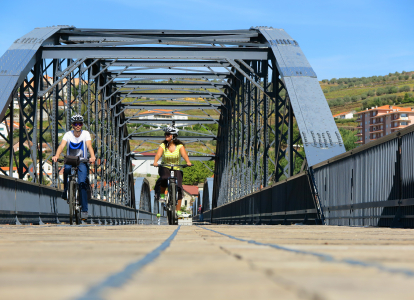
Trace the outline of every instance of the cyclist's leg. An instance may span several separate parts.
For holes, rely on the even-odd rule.
[[[64,168],[64,181],[63,179],[64,185],[64,191],[62,197],[62,198],[67,199],[68,182],[68,176],[69,176],[71,172],[71,168],[73,168],[69,165],[66,165],[65,163]]]
[[[158,172],[160,177],[157,180],[154,189],[155,193],[159,196],[157,197],[160,198],[160,194],[165,194],[165,191],[168,185],[168,179],[170,174],[168,169],[164,167],[159,167],[159,168]]]
[[[181,171],[175,171],[175,175],[177,179],[177,189],[178,195],[177,200],[176,211],[180,211],[181,207],[182,199],[183,195],[182,194],[182,188],[183,172]]]
[[[78,181],[80,197],[82,209],[82,212],[88,212],[87,192],[87,188],[88,188],[86,179],[89,173],[89,168],[87,164],[85,163],[81,163],[78,167]]]

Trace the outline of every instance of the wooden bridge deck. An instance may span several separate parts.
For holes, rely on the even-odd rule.
[[[42,226],[0,226],[0,299],[225,299],[414,299],[414,231],[401,229],[321,226],[180,226],[99,226],[87,225],[81,226],[46,225]]]

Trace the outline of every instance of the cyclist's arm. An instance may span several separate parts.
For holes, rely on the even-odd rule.
[[[155,156],[153,165],[156,167],[158,166],[158,162],[162,155],[164,150],[163,149],[161,146],[158,149],[157,154]]]
[[[183,157],[189,167],[190,166],[192,165],[186,152],[184,147],[183,145],[180,149],[180,153],[182,157]]]
[[[95,156],[91,141],[92,140],[87,140],[86,143],[86,145],[90,154],[90,158],[89,159],[90,163],[94,163],[96,159]]]
[[[57,160],[62,152],[64,148],[65,147],[67,142],[66,140],[62,140],[62,141],[57,150],[55,156],[52,157],[52,160],[55,162],[57,162]]]

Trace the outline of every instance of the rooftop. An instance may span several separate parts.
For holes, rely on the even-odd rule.
[[[340,113],[332,116],[334,117],[334,118],[339,116],[348,114],[353,112],[354,111],[349,111],[347,112]]]
[[[388,112],[409,112],[413,111],[413,108],[409,107],[399,107],[391,105],[384,105],[382,106],[377,107],[373,107],[370,109],[366,108],[368,109],[355,113],[356,114],[362,114],[367,112],[372,111],[384,110]]]
[[[191,195],[197,196],[199,193],[199,191],[198,186],[186,185],[182,185],[182,186],[184,190],[185,191]]]

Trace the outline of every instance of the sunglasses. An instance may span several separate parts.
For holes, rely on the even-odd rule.
[[[83,126],[83,123],[72,123],[73,126]]]
[[[172,134],[170,133],[165,133],[165,136],[170,136]]]

